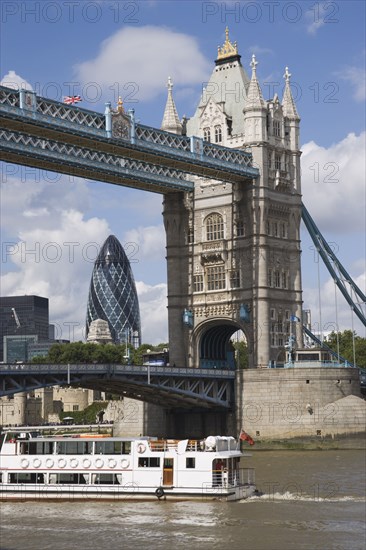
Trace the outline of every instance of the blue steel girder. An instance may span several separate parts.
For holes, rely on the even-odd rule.
[[[334,281],[345,299],[364,326],[366,326],[366,317],[365,312],[366,300],[366,296],[356,284],[333,252],[316,225],[303,203],[302,206],[302,218],[317,250]]]
[[[187,173],[225,181],[242,183],[258,177],[259,173],[258,169],[253,167],[251,154],[245,151],[232,149],[205,142],[200,138],[180,136],[149,127],[137,124],[131,119],[131,139],[114,138],[106,129],[105,117],[101,114],[39,97],[35,97],[27,107],[19,98],[19,92],[0,86],[0,107],[1,123],[0,128],[48,139],[85,147],[134,159],[181,170]]]
[[[38,389],[57,385],[62,386],[68,385],[100,390],[157,404],[169,408],[179,407],[188,408],[194,406],[206,408],[220,408],[229,409],[233,406],[235,373],[231,371],[224,371],[209,369],[185,369],[173,367],[154,367],[123,365],[62,365],[2,364],[0,368],[0,397],[21,392],[28,392]]]
[[[57,141],[39,138],[22,133],[4,130],[0,130],[0,158],[5,161],[34,167],[52,171],[66,173],[95,180],[163,193],[174,189],[180,191],[193,191],[194,183],[186,180],[186,175],[183,171],[127,158]]]

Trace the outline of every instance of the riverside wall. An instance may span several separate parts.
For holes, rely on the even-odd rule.
[[[298,439],[298,438],[353,437],[365,433],[366,419],[366,403],[361,394],[358,369],[346,368],[293,368],[291,369],[258,369],[238,371],[236,381],[236,417],[238,431],[241,427],[258,442]]]

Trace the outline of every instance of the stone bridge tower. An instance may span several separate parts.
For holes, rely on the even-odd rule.
[[[180,134],[194,135],[217,145],[250,151],[261,176],[256,180],[245,180],[239,185],[196,177],[194,193],[165,195],[164,216],[167,244],[169,334],[171,365],[195,367],[234,367],[234,353],[230,338],[240,328],[244,333],[249,346],[250,367],[267,367],[270,361],[285,360],[285,345],[290,335],[291,317],[302,318],[302,295],[300,261],[301,184],[300,179],[299,118],[290,88],[290,75],[286,67],[282,102],[277,95],[268,101],[264,100],[256,73],[256,59],[252,55],[250,79],[243,68],[236,44],[231,43],[226,29],[226,42],[219,49],[213,72],[203,92],[194,116],[180,122],[172,95],[172,82],[168,80],[168,97],[162,125],[163,130]],[[297,344],[302,345],[301,323],[295,323]]]

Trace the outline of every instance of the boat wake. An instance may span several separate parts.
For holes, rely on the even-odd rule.
[[[335,497],[337,496],[325,497],[302,494],[295,494],[288,491],[284,493],[259,493],[248,498],[240,501],[242,503],[265,502],[286,502],[290,501],[311,502],[331,502],[335,503],[340,502],[366,502],[365,497],[357,496],[343,496]]]

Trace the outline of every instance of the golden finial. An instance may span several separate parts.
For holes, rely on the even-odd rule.
[[[225,32],[225,37],[226,37],[224,45],[222,47],[218,46],[218,55],[217,59],[223,59],[234,56],[234,55],[238,55],[237,43],[232,44],[229,39],[229,31],[228,27],[226,27]]]
[[[121,97],[120,95],[118,100],[117,107],[117,112],[121,113],[125,113],[124,112],[123,102]]]

